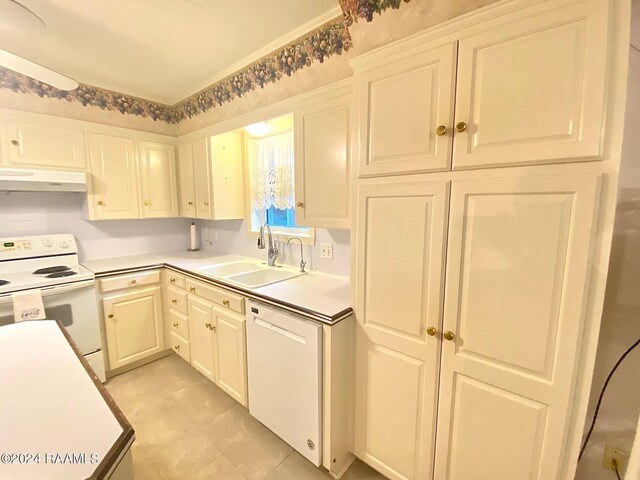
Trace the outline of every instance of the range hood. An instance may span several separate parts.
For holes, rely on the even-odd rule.
[[[73,172],[54,170],[38,170],[5,168],[0,168],[0,191],[29,191],[52,192],[86,192],[86,185],[87,181],[86,174],[81,172]]]

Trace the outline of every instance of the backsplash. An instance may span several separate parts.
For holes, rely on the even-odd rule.
[[[186,219],[154,219],[134,220],[88,221],[83,219],[82,210],[85,194],[69,193],[20,192],[8,193],[0,192],[0,238],[24,235],[39,235],[61,233],[70,233],[74,235],[78,244],[81,261],[103,258],[186,249],[189,242],[188,227],[190,222]]]

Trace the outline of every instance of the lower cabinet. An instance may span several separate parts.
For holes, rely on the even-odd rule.
[[[154,286],[149,288],[137,288],[131,291],[126,291],[105,297],[102,301],[104,310],[106,339],[108,352],[109,368],[111,370],[127,365],[164,350],[165,346],[163,332],[161,293],[161,286]]]
[[[213,304],[207,300],[201,299],[193,295],[189,295],[188,302],[189,319],[190,341],[191,365],[211,381],[215,382],[214,330],[213,319]]]
[[[244,315],[227,311],[214,307],[213,312],[215,362],[215,375],[217,385],[238,402],[247,406],[247,372],[246,349],[246,323]]]

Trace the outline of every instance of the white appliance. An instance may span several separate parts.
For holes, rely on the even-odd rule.
[[[39,236],[0,239],[0,325],[14,323],[12,293],[37,289],[41,290],[47,319],[59,320],[64,326],[99,378],[105,382],[105,368],[101,342],[98,311],[95,292],[95,279],[93,273],[79,265],[77,246],[73,236],[66,234]]]
[[[6,168],[0,168],[0,191],[42,191],[53,192],[57,191],[64,192],[85,192],[87,189],[86,185],[87,181],[86,173],[49,170],[37,170]]]
[[[315,465],[320,466],[322,455],[322,361],[322,326],[318,323],[254,302],[248,302],[247,319],[248,393],[250,413]]]

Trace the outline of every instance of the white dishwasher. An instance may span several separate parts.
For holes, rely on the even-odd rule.
[[[321,429],[322,383],[322,326],[317,323],[256,302],[248,302],[247,315],[247,338],[249,409],[251,414],[318,467],[321,462],[322,433]]]

